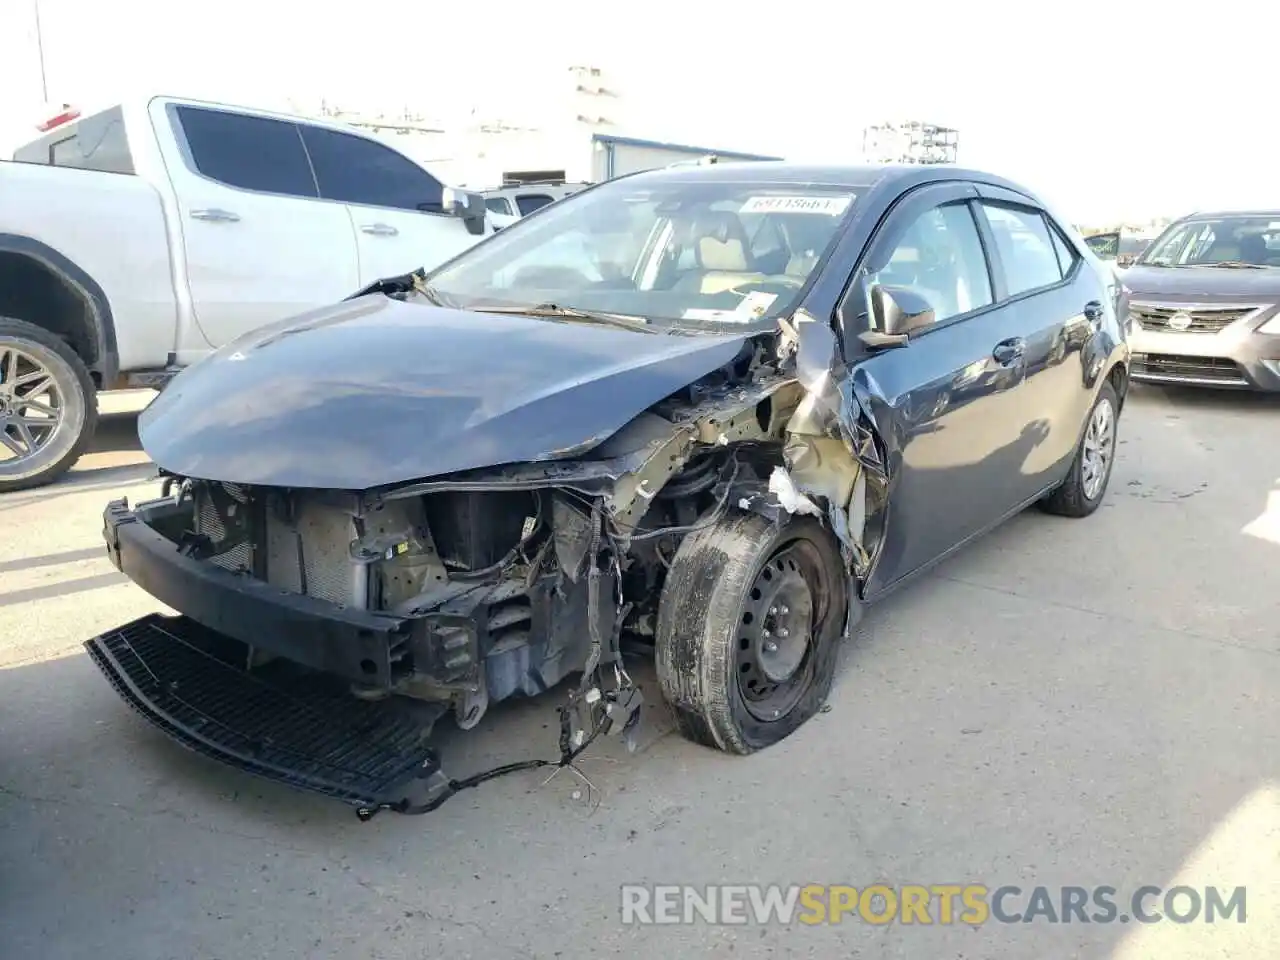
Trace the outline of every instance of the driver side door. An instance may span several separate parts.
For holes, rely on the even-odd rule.
[[[1018,316],[1002,305],[1001,277],[992,268],[988,230],[974,208],[976,189],[959,183],[920,187],[901,198],[868,244],[868,252],[841,306],[854,395],[873,419],[889,456],[890,494],[879,552],[864,591],[868,601],[1002,519],[1013,509],[1021,463],[1036,438],[1025,433],[1028,416],[1019,408],[1019,390],[1027,373]],[[876,348],[863,343],[858,334],[874,329],[869,293],[875,284],[908,288],[928,301],[935,311],[932,324],[912,331],[906,344]]]
[[[483,239],[469,233],[463,220],[443,212],[443,185],[424,169],[391,148],[367,138],[322,127],[299,124],[322,198],[344,204],[356,237],[361,286],[421,268],[432,269]]]

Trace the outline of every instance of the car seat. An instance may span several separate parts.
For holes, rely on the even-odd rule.
[[[1244,262],[1252,264],[1265,265],[1269,264],[1269,252],[1265,240],[1261,234],[1243,234],[1239,239],[1239,259]]]
[[[691,231],[696,269],[685,275],[676,285],[681,289],[694,289],[703,294],[719,293],[740,285],[764,279],[766,275],[757,271],[751,257],[748,236],[738,216],[730,211],[708,211],[697,218]]]

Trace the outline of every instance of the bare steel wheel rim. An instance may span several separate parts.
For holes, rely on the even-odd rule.
[[[757,720],[773,722],[787,715],[801,700],[812,683],[816,644],[828,606],[819,595],[826,584],[820,552],[807,540],[797,540],[778,549],[760,569],[747,595],[738,625],[734,663],[738,688],[747,712]]]
[[[48,447],[66,419],[66,405],[64,396],[53,374],[44,363],[31,354],[14,346],[0,344],[0,466],[19,466],[37,456]]]
[[[1085,435],[1082,462],[1082,475],[1083,491],[1088,500],[1094,500],[1100,495],[1107,478],[1114,453],[1115,423],[1114,411],[1110,399],[1102,398],[1091,414]]]

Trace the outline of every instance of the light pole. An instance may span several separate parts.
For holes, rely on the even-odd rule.
[[[39,0],[32,0],[35,24],[35,29],[37,45],[43,101],[48,103],[48,92],[44,58],[39,4]]]

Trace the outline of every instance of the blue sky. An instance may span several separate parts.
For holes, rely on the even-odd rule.
[[[817,160],[857,160],[865,124],[890,119],[920,119],[960,128],[960,162],[994,170],[1033,187],[1077,222],[1176,215],[1207,205],[1280,204],[1273,160],[1280,152],[1280,127],[1269,122],[1275,57],[1258,55],[1252,38],[1273,35],[1280,13],[1261,1],[1178,5],[1132,0],[1123,4],[1084,0],[1054,5],[1005,2],[852,4],[791,0],[784,4],[666,0],[559,3],[554,14],[539,16],[513,0],[427,3],[383,0],[328,5],[287,0],[222,0],[217,5],[147,0],[0,0],[0,137],[24,129],[42,110],[32,11],[40,3],[50,99],[81,104],[142,92],[205,96],[267,107],[323,98],[368,109],[408,105],[442,118],[499,109],[513,122],[545,112],[550,81],[574,62],[604,67],[626,95],[622,133]]]

